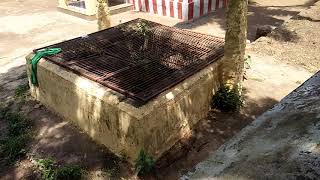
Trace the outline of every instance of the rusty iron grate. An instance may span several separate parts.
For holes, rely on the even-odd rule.
[[[119,92],[130,98],[143,104],[157,95],[180,82],[223,56],[223,49],[224,43],[223,39],[211,36],[161,25],[156,23],[140,19],[136,19],[115,27],[52,45],[47,47],[57,47],[62,48],[62,52],[52,56],[46,57],[46,59],[73,72],[88,78]]]

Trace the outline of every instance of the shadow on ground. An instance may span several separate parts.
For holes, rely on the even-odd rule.
[[[295,8],[307,8],[314,4],[317,0],[311,0],[303,5],[287,6],[262,6],[254,1],[249,1],[248,10],[248,27],[247,29],[248,33],[247,37],[250,41],[254,41],[256,38],[256,28],[259,26],[269,25],[271,26],[278,27],[284,23],[285,19],[288,19],[288,17],[295,17],[300,11]],[[225,21],[225,9],[220,9],[213,12],[203,17],[193,20],[192,23],[186,22],[177,23],[175,26],[176,27],[184,29],[192,29],[210,24],[217,24],[219,28],[226,30]]]
[[[0,175],[1,179],[24,178],[30,178],[39,177],[38,172],[30,161],[30,157],[35,158],[51,158],[56,161],[58,165],[63,165],[68,164],[79,165],[96,176],[112,177],[116,179],[123,178],[135,177],[132,166],[118,158],[103,146],[96,144],[87,134],[82,132],[71,124],[36,102],[30,99],[26,100],[17,107],[13,104],[15,110],[25,114],[26,118],[30,119],[33,125],[34,134],[33,139],[28,146],[28,158],[23,159],[16,166],[4,167],[0,171]],[[207,157],[210,153],[216,149],[253,120],[255,116],[258,116],[278,101],[267,98],[266,99],[252,100],[248,99],[246,105],[241,113],[233,114],[222,113],[215,110],[210,111],[207,117],[199,122],[194,129],[191,138],[183,139],[179,142],[159,160],[153,174],[147,177],[140,177],[143,179],[176,179],[189,170],[196,164]],[[20,66],[11,69],[6,73],[0,75],[2,82],[6,82],[6,86],[1,90],[1,98],[5,97],[9,98],[12,94],[8,93],[22,83],[27,83],[25,68],[24,66]],[[18,78],[10,78],[15,74],[19,74]]]
[[[244,90],[244,98],[247,100],[241,112],[237,113],[224,113],[217,110],[212,110],[208,112],[208,116],[197,124],[193,130],[191,138],[183,139],[174,145],[157,163],[157,167],[152,175],[156,179],[177,179],[192,169],[197,164],[202,161],[237,133],[261,114],[278,102],[277,100],[271,98],[267,98],[256,100],[250,99],[246,96],[246,92]]]

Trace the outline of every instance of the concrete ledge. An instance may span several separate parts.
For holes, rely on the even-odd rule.
[[[142,148],[156,160],[180,139],[185,136],[189,135],[191,129],[201,118],[205,117],[210,107],[211,98],[218,86],[218,65],[221,60],[215,62],[199,72],[180,83],[174,87],[162,93],[146,104],[140,107],[135,107],[122,95],[112,90],[97,83],[68,71],[52,63],[42,59],[38,65],[38,76],[39,86],[36,87],[30,84],[32,96],[56,113],[73,122],[99,143],[103,144],[114,153],[120,156],[127,156],[129,162],[133,162]],[[33,55],[32,53],[27,57],[28,73],[29,78],[31,68],[30,61]]]

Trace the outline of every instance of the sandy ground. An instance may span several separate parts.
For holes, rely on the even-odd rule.
[[[303,67],[309,71],[315,73],[320,69],[320,38],[319,34],[320,24],[320,2],[317,2],[315,6],[313,6],[308,10],[303,12],[291,19],[286,22],[278,28],[267,37],[260,38],[259,40],[251,44],[252,48],[251,51],[262,55],[268,55],[273,57],[280,62],[286,62],[293,65]]]
[[[195,130],[193,138],[181,141],[158,163],[153,176],[146,178],[169,179],[176,179],[189,170],[196,164],[201,161],[263,112],[272,106],[312,75],[303,69],[276,61],[273,56],[267,56],[250,52],[252,59],[251,68],[247,70],[247,79],[244,83],[244,93],[246,104],[241,114],[224,114],[214,111],[209,112],[207,118],[201,121]],[[55,10],[56,1],[31,0],[17,1],[2,0],[0,4],[0,99],[2,103],[14,96],[14,90],[18,85],[26,83],[26,79],[24,63],[24,56],[35,48],[96,31],[96,22],[84,20],[58,12]],[[31,100],[19,104],[15,103],[12,108],[22,112],[33,122],[36,134],[29,146],[30,156],[35,158],[51,156],[59,163],[79,164],[88,170],[89,174],[97,179],[107,179],[111,176],[118,180],[121,176],[128,179],[136,179],[131,167],[115,157],[106,149],[96,144],[84,134],[67,122]],[[278,1],[258,1],[250,3],[248,34],[249,39],[254,39],[256,26],[268,24],[274,26],[278,26],[310,5],[310,1],[287,1],[283,4],[271,5]],[[224,26],[223,9],[190,23],[182,23],[176,20],[169,18],[149,15],[144,13],[128,12],[112,16],[112,24],[115,25],[121,22],[140,17],[168,25],[224,37]],[[25,160],[13,167],[1,167],[0,172],[0,179],[19,179],[23,177],[33,178],[38,176],[29,160]],[[175,149],[179,150],[177,154]]]

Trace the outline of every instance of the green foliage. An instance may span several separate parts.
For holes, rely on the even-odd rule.
[[[6,119],[6,115],[9,111],[9,107],[3,104],[0,104],[0,120],[5,120]]]
[[[212,100],[212,107],[215,108],[216,108],[224,112],[234,112],[239,110],[243,103],[241,96],[234,90],[230,89],[230,87],[226,86],[222,86],[213,97]]]
[[[26,93],[30,88],[28,84],[26,84],[22,85],[18,86],[18,87],[15,91],[15,96],[18,97],[24,97]]]
[[[0,109],[1,113],[0,114],[1,118],[8,123],[8,132],[7,136],[3,139],[1,140],[0,151],[0,156],[1,156],[9,160],[9,162],[13,162],[18,159],[25,155],[26,151],[25,148],[27,144],[27,140],[29,139],[29,134],[27,131],[28,127],[28,123],[25,118],[18,113],[10,113],[9,114],[8,109]]]
[[[83,171],[80,166],[70,165],[66,166],[65,166],[57,170],[56,177],[57,180],[78,180],[82,178],[83,172]]]
[[[149,173],[152,169],[154,167],[155,163],[152,157],[148,155],[143,151],[145,150],[141,150],[135,163],[135,168],[139,175],[141,175]]]
[[[49,158],[45,158],[47,159],[40,159],[36,161],[36,165],[37,165],[41,172],[41,179],[44,180],[79,180],[81,179],[83,175],[83,171],[80,166],[73,165],[69,165],[63,166],[59,168],[54,165],[55,164],[53,160]]]
[[[149,26],[147,22],[142,21],[138,23],[137,24],[133,29],[134,30],[135,30],[138,35],[141,35],[146,36],[148,34],[149,30]]]
[[[9,160],[9,162],[13,162],[26,154],[25,146],[28,139],[28,135],[20,135],[16,136],[10,136],[3,139],[0,146],[0,155]]]
[[[55,169],[54,162],[53,160],[48,158],[49,159],[40,159],[36,161],[36,163],[41,172],[41,178],[44,180],[54,180],[56,175]]]
[[[20,114],[18,113],[7,113],[5,119],[8,122],[9,126],[8,125],[9,136],[17,136],[25,134],[28,126],[26,119]]]

